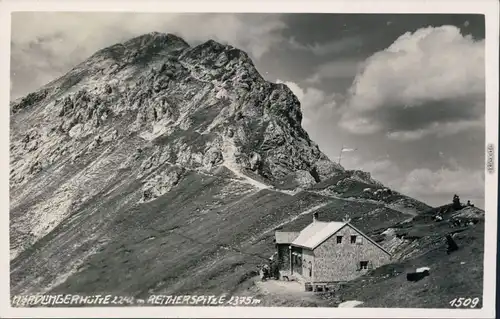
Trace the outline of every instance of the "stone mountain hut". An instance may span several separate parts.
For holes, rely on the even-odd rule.
[[[299,232],[276,230],[275,237],[278,263],[281,270],[301,282],[308,283],[314,287],[334,283],[349,281],[364,274],[370,269],[379,267],[389,262],[391,258],[390,253],[370,238],[348,222],[327,222],[319,221],[317,213],[313,213],[313,222]]]

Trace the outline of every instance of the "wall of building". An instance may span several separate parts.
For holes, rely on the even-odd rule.
[[[309,282],[312,281],[312,275],[314,260],[314,254],[312,250],[307,249],[303,249],[302,252],[302,260],[303,258],[302,267],[302,276],[304,280]]]
[[[373,269],[383,265],[390,261],[390,255],[368,240],[352,228],[347,225],[315,249],[314,252],[315,257],[314,272],[314,278],[315,282],[326,282],[345,281],[354,279],[366,273],[369,269]],[[362,244],[351,244],[351,235],[362,236]],[[359,265],[361,261],[368,261],[368,270],[359,270]],[[342,243],[337,244],[337,236],[342,236]]]
[[[276,245],[278,256],[278,263],[280,270],[289,270],[290,268],[290,257],[289,244],[278,244]]]
[[[298,247],[292,247],[292,261],[293,273],[296,274],[302,275],[303,271],[302,260],[302,256],[303,252],[302,248]],[[298,256],[293,254],[294,253],[298,254]]]

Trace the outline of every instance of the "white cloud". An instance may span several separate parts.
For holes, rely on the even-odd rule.
[[[469,130],[475,128],[483,128],[485,121],[483,116],[481,119],[475,120],[462,120],[460,121],[443,123],[435,122],[423,129],[402,131],[396,131],[388,133],[387,137],[392,140],[404,141],[411,141],[418,140],[426,136],[430,135],[434,135],[438,137],[442,137],[456,134],[460,132]]]
[[[381,176],[386,175],[389,171],[391,175],[400,174],[399,168],[396,166],[394,164],[391,160],[387,159],[380,159],[382,160],[370,161],[366,162],[362,165],[361,169],[369,172],[375,175],[379,175]]]
[[[345,59],[337,60],[324,63],[315,68],[315,72],[305,81],[311,83],[318,83],[325,79],[346,78],[352,78],[356,75],[360,68],[360,62],[354,59],[347,58]]]
[[[301,104],[301,108],[303,115],[303,127],[309,131],[310,126],[314,125],[318,119],[322,117],[325,118],[329,116],[336,108],[335,95],[328,95],[323,91],[313,87],[302,88],[296,83],[288,81],[283,81],[279,79],[275,83],[282,83],[288,86],[292,92],[296,95]]]
[[[352,116],[346,116],[344,112],[341,119],[340,126],[347,129],[352,133],[365,135],[370,134],[376,133],[382,129],[382,125],[368,117],[363,117],[362,115]]]
[[[374,179],[378,180],[383,183],[390,187],[394,187],[401,184],[402,180],[403,174],[398,166],[392,161],[388,158],[381,158],[367,161],[362,158],[358,156],[352,156],[350,157],[346,157],[343,162],[343,166],[348,169],[353,169],[365,171],[370,173]]]
[[[280,15],[202,14],[146,13],[117,13],[27,12],[13,14],[12,23],[12,46],[13,71],[19,74],[28,73],[35,74],[39,71],[46,75],[40,78],[15,79],[14,85],[23,85],[23,83],[34,82],[35,88],[42,85],[47,81],[67,70],[100,49],[142,34],[154,31],[178,34],[188,42],[203,42],[210,39],[231,44],[248,52],[252,57],[257,59],[270,50],[271,47],[282,41],[281,32],[287,26],[280,19]],[[13,91],[26,93],[24,89],[15,87]]]
[[[477,169],[472,170],[459,166],[455,159],[452,158],[448,160],[448,167],[437,170],[432,170],[428,168],[418,168],[408,171],[403,170],[394,162],[387,158],[375,160],[365,161],[358,157],[347,158],[343,164],[347,169],[359,169],[365,171],[370,172],[373,178],[394,189],[404,194],[422,201],[430,205],[438,206],[443,204],[450,203],[453,195],[458,194],[463,201],[470,200],[477,203],[480,207],[484,207],[485,181],[484,172]]]
[[[110,45],[117,41],[131,37],[154,31],[176,33],[186,38],[187,41],[205,41],[211,38],[222,41],[226,41],[247,50],[257,58],[269,50],[271,46],[282,40],[278,32],[287,27],[276,15],[267,16],[263,15],[245,16],[234,14],[198,14],[148,13],[45,13],[37,12],[35,13],[19,13],[14,15],[12,40],[17,44],[28,43],[39,38],[55,38],[47,45],[54,51],[69,53],[76,53],[79,46],[84,43],[79,49],[92,53],[97,49]]]
[[[336,40],[324,43],[304,44],[300,43],[293,37],[289,38],[288,42],[291,48],[297,50],[305,51],[309,51],[316,55],[321,56],[332,54],[336,54],[344,52],[350,52],[362,46],[362,38],[355,36],[349,36]]]
[[[464,168],[444,169],[434,171],[424,168],[416,169],[408,173],[401,186],[400,191],[407,194],[422,198],[434,198],[438,197],[446,200],[445,203],[451,202],[453,194],[458,194],[463,200],[472,199],[473,201],[484,202],[485,183],[484,178],[484,172],[479,170],[469,170]],[[433,204],[444,204],[435,202]]]
[[[374,54],[365,61],[362,71],[357,75],[350,90],[349,97],[343,108],[344,112],[339,124],[352,133],[367,134],[384,130],[388,123],[384,123],[379,115],[384,112],[389,112],[395,108],[421,108],[423,112],[429,111],[433,102],[450,100],[460,101],[455,108],[475,108],[477,114],[484,114],[484,107],[485,81],[484,40],[478,41],[469,36],[463,36],[458,28],[452,26],[432,27],[420,29],[413,33],[407,33],[401,36],[388,48]],[[422,127],[401,132],[391,133],[392,138],[407,140],[416,139],[432,134],[452,134],[471,126],[475,127],[480,118],[466,118],[449,121],[444,127],[441,121],[437,123],[431,120]],[[453,129],[453,125],[458,125],[461,129]]]

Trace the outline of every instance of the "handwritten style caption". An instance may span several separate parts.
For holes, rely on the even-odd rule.
[[[149,304],[160,305],[217,305],[224,306],[222,305],[233,306],[258,305],[261,301],[252,297],[245,297],[233,296],[229,297],[224,295],[220,296],[208,296],[200,295],[202,296],[190,295],[181,296],[159,295],[153,295],[148,298],[146,302]]]
[[[12,298],[12,306],[51,306],[58,305],[62,306],[67,305],[67,306],[80,305],[130,305],[134,304],[134,297],[130,297],[109,295],[80,295],[64,294],[54,295],[37,294],[33,295],[17,295]]]
[[[12,298],[12,306],[16,307],[37,306],[83,306],[87,305],[102,306],[151,305],[182,305],[221,306],[239,306],[258,305],[261,301],[252,297],[228,296],[185,295],[178,296],[168,295],[152,295],[146,299],[140,299],[132,297],[109,295],[74,295],[70,294],[50,295],[37,294],[33,295],[17,295]]]

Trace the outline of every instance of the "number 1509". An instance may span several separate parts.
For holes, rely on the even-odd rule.
[[[476,297],[477,298],[467,298],[459,297],[461,298],[456,298],[450,301],[449,304],[453,307],[459,308],[463,307],[467,307],[474,308],[477,306],[478,306],[480,299]]]

